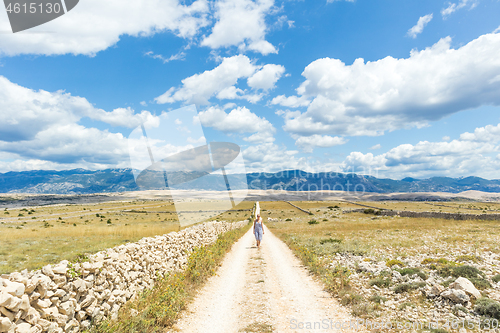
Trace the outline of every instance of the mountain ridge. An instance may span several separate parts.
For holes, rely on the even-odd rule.
[[[456,193],[471,190],[494,193],[500,193],[500,179],[489,180],[474,176],[454,178],[446,177],[435,177],[424,179],[419,179],[408,177],[398,180],[349,173],[325,172],[311,173],[294,169],[270,173],[228,174],[232,189],[244,189],[247,182],[250,189],[300,191],[333,190],[380,193],[425,192],[441,192]],[[132,169],[121,169],[102,169],[96,171],[81,169],[65,170],[61,171],[39,170],[0,173],[0,193],[76,194],[81,194],[134,191],[141,190],[135,183]],[[172,176],[178,189],[226,190],[226,186],[219,175],[209,174],[183,183],[183,179],[189,179],[196,178],[188,172],[179,172]]]

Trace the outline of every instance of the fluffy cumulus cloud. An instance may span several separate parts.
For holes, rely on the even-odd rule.
[[[407,34],[409,37],[416,38],[418,34],[422,33],[426,25],[432,20],[433,16],[433,14],[429,14],[424,16],[420,17],[416,25],[409,29]]]
[[[444,19],[445,19],[450,15],[458,10],[468,7],[470,9],[468,10],[475,8],[478,4],[479,0],[461,0],[457,3],[453,3],[449,2],[447,7],[442,9],[441,13]]]
[[[254,91],[261,89],[266,90],[273,88],[276,82],[284,72],[284,67],[280,65],[269,64],[262,66],[255,65],[246,55],[239,55],[223,59],[216,68],[189,77],[183,80],[181,88],[176,88],[172,87],[163,94],[154,100],[160,104],[182,101],[188,103],[194,103],[199,105],[208,104],[210,98],[215,97],[220,100],[227,99],[244,99],[254,103],[260,100],[262,95]],[[253,93],[248,93],[243,89],[236,87],[238,80],[247,78],[248,85],[252,88]]]
[[[285,69],[283,66],[274,64],[267,64],[262,67],[263,68],[248,78],[247,82],[250,87],[254,89],[258,89],[267,90],[274,88],[276,83],[281,77],[285,71]]]
[[[255,133],[250,136],[243,139],[246,141],[256,143],[271,142],[275,140],[273,136],[276,130],[269,121],[264,118],[258,116],[245,107],[238,107],[232,110],[228,113],[217,107],[211,107],[206,110],[199,112],[199,119],[202,125],[227,133]]]
[[[66,14],[54,20],[40,26],[30,29],[29,33],[3,34],[0,40],[0,53],[7,55],[32,54],[58,55],[63,54],[79,54],[92,55],[117,43],[121,35],[140,36],[146,36],[165,31],[169,31],[183,38],[191,38],[199,32],[200,28],[209,24],[206,16],[209,11],[207,0],[198,0],[186,6],[180,0],[155,0],[149,1],[115,0],[104,1],[94,0],[80,1],[76,7]],[[9,31],[10,27],[6,12],[0,10],[0,30]]]
[[[297,147],[301,147],[305,152],[312,152],[314,148],[318,147],[319,148],[329,148],[331,147],[345,144],[348,141],[344,138],[340,137],[333,137],[326,135],[318,135],[316,134],[311,136],[299,136],[295,143]]]
[[[477,129],[472,133],[463,133],[458,140],[454,140],[447,142],[434,142],[422,141],[414,145],[410,144],[402,144],[380,155],[375,155],[371,153],[352,152],[342,163],[343,171],[357,172],[381,177],[400,178],[409,176],[419,178],[423,178],[435,176],[449,176],[453,177],[474,175],[489,178],[498,178],[498,169],[500,165],[500,160],[497,156],[500,150],[500,124],[496,126],[490,125]]]
[[[202,40],[201,45],[216,49],[224,47],[236,46],[242,51],[250,50],[256,52],[266,55],[272,53],[277,53],[277,49],[272,44],[265,40],[267,29],[265,19],[268,14],[272,13],[274,5],[274,0],[218,0],[215,5],[216,9],[215,17],[217,21],[212,29],[211,34]]]
[[[399,59],[389,57],[373,62],[366,62],[362,59],[356,59],[352,65],[347,65],[336,59],[327,58],[316,60],[306,67],[302,74],[306,79],[297,90],[298,94],[297,99],[313,99],[305,112],[295,111],[288,111],[283,114],[285,121],[284,129],[294,135],[310,136],[314,134],[341,135],[380,135],[387,131],[404,128],[426,126],[430,121],[434,121],[456,112],[485,105],[500,105],[500,96],[498,92],[500,88],[500,34],[486,34],[457,49],[450,48],[451,38],[444,38],[431,47],[419,51],[413,49],[409,58]],[[286,103],[289,99],[282,98],[274,103]]]
[[[119,126],[132,128],[143,122],[153,124],[157,122],[157,118],[146,111],[136,115],[131,109],[120,108],[109,112],[96,108],[84,98],[72,95],[62,91],[50,92],[42,90],[36,91],[23,87],[11,82],[4,77],[0,76],[0,109],[4,111],[0,112],[0,151],[4,154],[10,154],[7,159],[12,162],[2,162],[2,170],[10,170],[8,164],[18,165],[22,160],[28,165],[37,165],[41,168],[52,167],[56,164],[69,165],[91,168],[99,168],[120,165],[124,166],[128,157],[127,141],[121,133],[113,133],[108,130],[99,130],[95,128],[87,128],[77,123],[83,118],[88,118],[106,123],[112,126]]]
[[[292,108],[297,108],[307,106],[311,103],[310,102],[305,96],[290,96],[280,95],[275,97],[271,100],[270,104],[275,105],[279,105]]]

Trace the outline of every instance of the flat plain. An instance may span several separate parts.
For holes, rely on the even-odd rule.
[[[26,269],[30,270],[39,268],[50,263],[56,263],[64,259],[71,260],[85,260],[86,254],[95,252],[129,242],[134,242],[144,237],[148,237],[164,234],[181,229],[173,201],[166,199],[144,199],[146,200],[117,201],[98,203],[68,204],[7,208],[3,208],[0,212],[0,274]],[[233,221],[245,219],[248,212],[240,209],[251,209],[252,202],[243,202],[232,211],[226,212],[214,218],[220,220]],[[210,204],[204,204],[207,209]]]

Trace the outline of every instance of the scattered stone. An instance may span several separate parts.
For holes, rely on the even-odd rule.
[[[449,287],[450,289],[463,290],[468,295],[472,296],[477,299],[481,298],[481,293],[475,287],[472,283],[471,281],[466,278],[462,277],[458,277]]]

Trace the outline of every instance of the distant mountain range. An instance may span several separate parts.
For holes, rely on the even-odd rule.
[[[391,193],[396,192],[442,192],[457,193],[469,190],[474,190],[486,192],[500,192],[500,180],[488,180],[477,177],[456,178],[436,177],[425,179],[406,178],[401,180],[384,179],[353,174],[329,173],[309,173],[298,170],[289,170],[275,173],[255,173],[228,175],[232,189],[243,189],[248,182],[249,189],[267,189],[295,191],[324,190],[341,190],[355,192]],[[0,193],[84,194],[108,192],[120,192],[141,190],[136,184],[131,169],[111,169],[96,171],[80,169],[61,171],[32,171],[0,173]],[[226,186],[221,177],[213,174],[204,175],[185,172],[179,172],[170,178],[177,188],[186,189],[215,190],[225,190]]]

